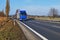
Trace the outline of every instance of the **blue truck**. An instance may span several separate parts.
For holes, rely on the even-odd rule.
[[[20,10],[20,16],[19,20],[24,21],[22,20],[27,20],[27,14],[25,10]]]

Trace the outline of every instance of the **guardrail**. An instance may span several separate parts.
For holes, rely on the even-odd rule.
[[[22,22],[17,20],[16,21],[22,30],[25,35],[27,39],[28,40],[49,40],[43,36],[42,35],[38,33],[34,30]]]

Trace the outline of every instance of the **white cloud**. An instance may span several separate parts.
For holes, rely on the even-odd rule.
[[[20,9],[23,9],[27,11],[27,14],[32,15],[48,15],[50,8],[54,8],[58,9],[60,15],[60,6],[59,5],[53,6],[41,6],[32,5],[28,6],[20,7]],[[16,9],[15,10],[16,12]],[[13,12],[14,12],[14,11],[13,10]]]
[[[46,15],[46,10],[47,12],[49,8],[47,8],[39,6],[26,6],[28,7],[24,7],[20,9],[26,9],[28,14],[33,15]]]
[[[31,5],[33,6],[27,6],[20,8],[22,9],[26,9],[28,14],[33,15],[48,15],[50,8],[54,8],[58,9],[58,10],[60,14],[60,6],[59,5],[55,6],[44,6],[46,7],[42,6],[35,6]]]

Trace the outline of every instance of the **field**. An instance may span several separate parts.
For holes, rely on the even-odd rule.
[[[60,18],[55,18],[43,17],[35,17],[35,19],[42,20],[47,20],[56,21],[60,21]]]
[[[36,17],[33,19],[39,20],[50,21],[53,23],[60,23],[60,18],[55,18],[43,17]]]
[[[14,24],[16,25],[12,24],[14,23],[13,20],[8,20],[10,21],[5,22],[5,25],[0,26],[0,40],[27,40],[24,34],[20,28],[18,24]],[[1,21],[0,22],[1,22],[5,21],[3,20]],[[3,18],[2,17],[2,19],[3,19]]]
[[[32,18],[36,20],[40,20],[49,21],[53,21],[55,23],[60,23],[60,17],[58,18],[59,17],[52,18],[54,17],[48,17],[36,16],[28,16],[28,18]]]

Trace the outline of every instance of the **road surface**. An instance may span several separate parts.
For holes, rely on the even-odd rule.
[[[24,23],[39,33],[45,37],[49,40],[60,40],[60,24],[58,24],[50,22],[42,21],[43,20],[40,21],[34,20],[31,20],[27,21],[23,21]]]

